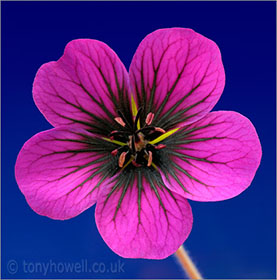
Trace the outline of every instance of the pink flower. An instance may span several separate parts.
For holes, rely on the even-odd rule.
[[[95,218],[98,229],[105,242],[116,253],[123,257],[134,258],[162,259],[174,253],[190,234],[193,220],[191,209],[187,199],[199,201],[218,201],[228,199],[238,195],[250,185],[261,160],[261,147],[255,128],[247,118],[235,112],[221,111],[209,113],[220,97],[225,83],[225,76],[219,49],[214,42],[189,29],[172,28],[158,30],[148,35],[140,44],[134,56],[128,73],[115,53],[105,44],[96,40],[84,39],[71,41],[66,47],[64,54],[58,61],[43,64],[36,75],[33,87],[33,97],[38,108],[54,128],[37,134],[25,143],[18,156],[15,168],[16,180],[30,207],[40,215],[62,220],[74,217],[96,203]]]

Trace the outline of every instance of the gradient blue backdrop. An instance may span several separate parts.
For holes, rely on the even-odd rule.
[[[121,2],[40,2],[2,2],[2,202],[2,278],[183,278],[183,273],[173,256],[161,261],[122,259],[108,248],[97,231],[94,219],[94,206],[76,218],[66,221],[55,221],[38,215],[30,209],[18,188],[14,176],[14,166],[17,154],[25,141],[38,132],[52,128],[38,110],[32,99],[32,83],[37,70],[43,63],[58,59],[62,55],[64,47],[70,40],[78,38],[92,38],[104,41],[115,50],[127,68],[140,41],[149,33],[159,28],[172,27],[189,27],[215,41],[220,47],[226,72],[226,85],[223,96],[213,110],[232,110],[237,111],[248,117],[254,124],[259,134],[263,149],[262,163],[250,188],[236,198],[226,201],[214,203],[191,202],[194,215],[194,224],[192,232],[185,244],[206,278],[275,278],[276,219],[275,210],[275,54],[275,2],[135,2],[131,3]],[[105,263],[106,271],[59,273],[63,267],[55,268],[52,264],[52,270],[44,275],[39,267],[34,268],[35,263],[81,262],[86,259],[90,263]],[[123,262],[123,271],[112,273],[107,271],[114,262]]]

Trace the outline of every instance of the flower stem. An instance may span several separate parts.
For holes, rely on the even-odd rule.
[[[176,252],[175,254],[180,263],[188,277],[191,279],[203,279],[200,273],[186,251],[182,245]]]

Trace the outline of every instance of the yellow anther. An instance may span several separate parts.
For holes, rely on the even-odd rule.
[[[175,128],[177,129],[173,129],[168,131],[155,139],[149,142],[149,144],[152,144],[153,145],[159,142],[160,142],[168,137],[177,131],[179,128]]]

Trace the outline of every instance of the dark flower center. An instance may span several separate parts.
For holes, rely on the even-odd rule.
[[[124,116],[120,110],[118,112],[119,117],[115,117],[115,121],[122,126],[123,130],[116,130],[111,132],[109,136],[111,142],[119,144],[122,146],[110,152],[114,156],[118,156],[118,165],[120,168],[124,168],[131,163],[136,167],[145,166],[149,167],[151,166],[155,167],[155,159],[157,150],[165,148],[166,146],[162,144],[156,144],[155,140],[162,136],[165,132],[162,128],[151,126],[152,121],[154,117],[154,113],[149,113],[146,118],[143,127],[140,126],[140,116],[143,108],[140,108],[135,116],[132,124],[130,124]]]

